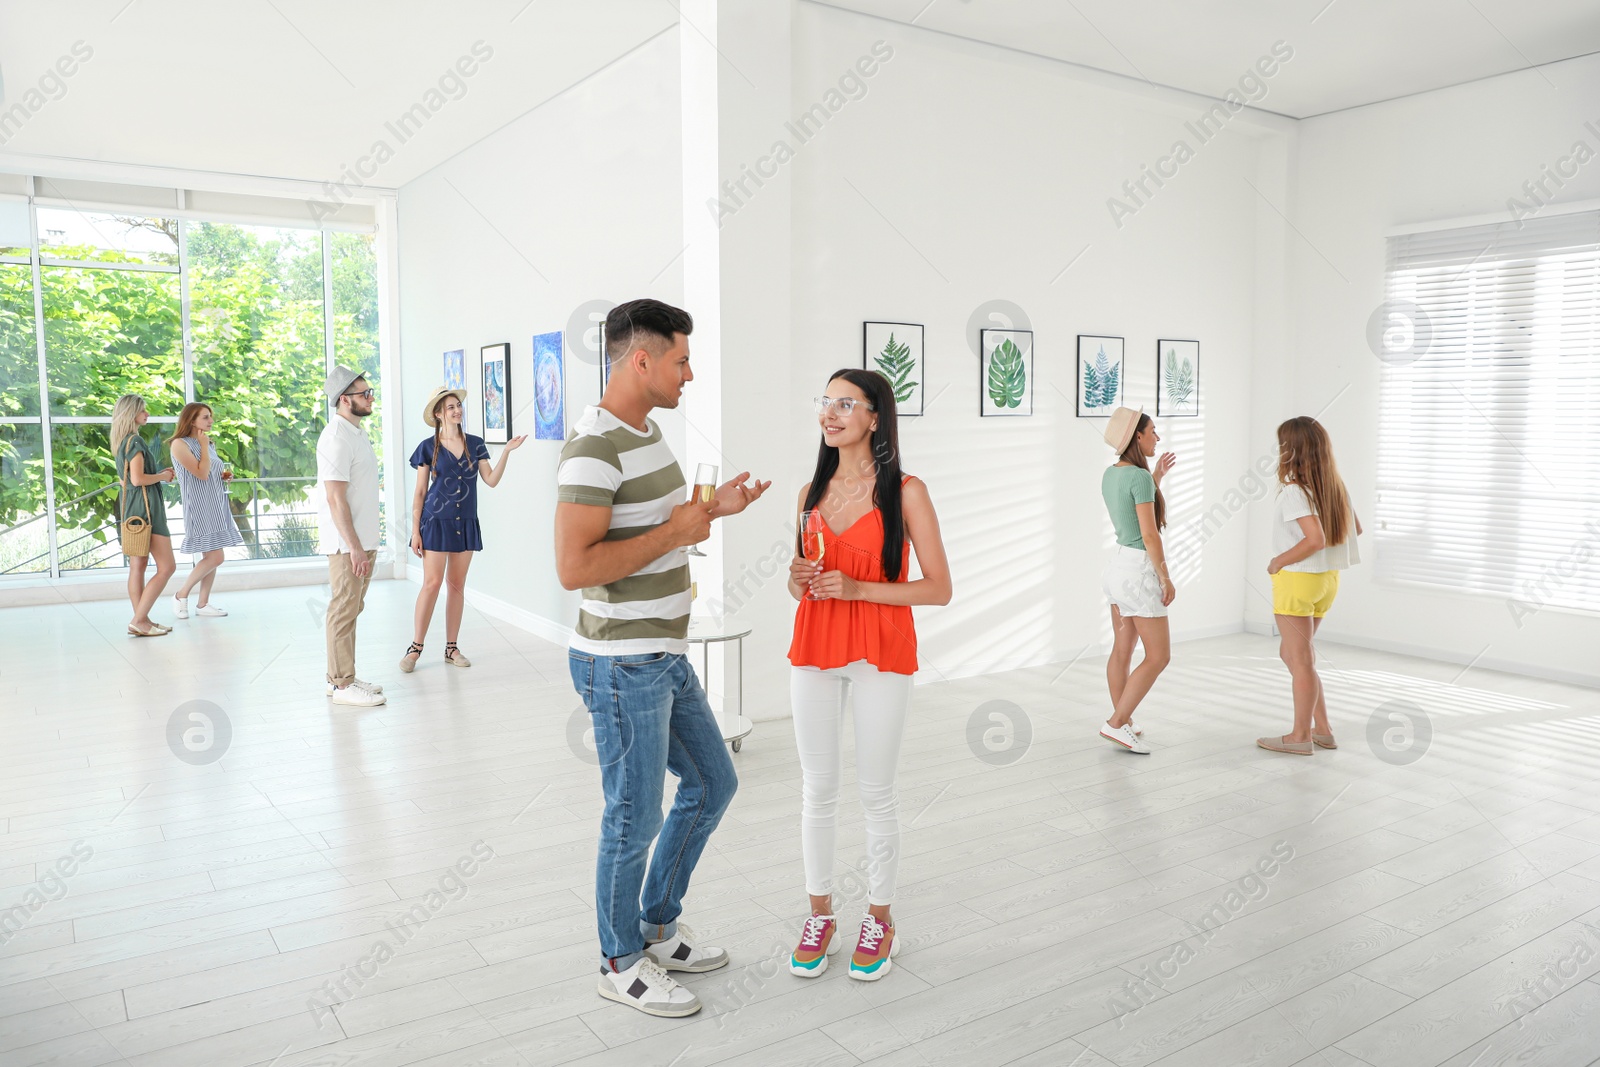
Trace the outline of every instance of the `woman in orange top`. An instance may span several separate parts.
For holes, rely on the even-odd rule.
[[[804,546],[791,563],[789,591],[799,603],[790,651],[792,711],[802,772],[802,851],[811,911],[791,960],[791,972],[804,977],[821,976],[836,947],[832,893],[837,801],[842,773],[842,718],[847,693],[853,694],[858,789],[865,817],[868,904],[849,972],[852,978],[874,981],[890,971],[896,933],[890,911],[895,889],[900,839],[895,771],[918,659],[911,606],[948,604],[952,587],[936,514],[925,484],[900,472],[895,396],[886,378],[873,371],[837,370],[816,406],[823,434],[813,481],[800,490],[798,511],[820,513],[811,527],[802,519],[800,530],[814,557],[820,537],[821,562],[806,559]],[[915,550],[922,577],[911,581],[908,541]]]

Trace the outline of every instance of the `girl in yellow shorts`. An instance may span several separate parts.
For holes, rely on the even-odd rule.
[[[1293,679],[1294,725],[1291,734],[1257,739],[1257,745],[1268,750],[1310,756],[1315,747],[1337,748],[1328,719],[1322,683],[1315,666],[1313,638],[1338,592],[1339,571],[1360,561],[1356,537],[1362,530],[1336,466],[1328,433],[1314,418],[1302,416],[1285,421],[1276,429],[1280,451],[1273,547],[1276,553],[1267,568],[1272,578],[1275,619],[1281,636],[1280,654]]]

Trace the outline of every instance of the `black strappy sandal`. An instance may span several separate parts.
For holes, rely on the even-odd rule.
[[[455,641],[449,641],[446,645],[444,656],[447,663],[458,667],[471,667],[471,662],[460,651]]]
[[[412,642],[407,651],[400,662],[400,669],[406,673],[412,673],[424,647],[421,643]]]

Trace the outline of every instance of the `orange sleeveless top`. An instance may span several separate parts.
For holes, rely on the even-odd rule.
[[[883,672],[910,675],[917,670],[917,645],[911,606],[836,599],[811,600],[802,598],[797,607],[789,656],[792,665],[831,669],[864,659]],[[881,512],[875,507],[840,535],[823,525],[823,570],[838,570],[856,581],[887,582],[881,557],[884,533]],[[906,544],[899,582],[907,581],[910,568],[910,544]]]

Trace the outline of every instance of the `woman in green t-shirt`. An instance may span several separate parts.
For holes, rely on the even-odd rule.
[[[129,634],[142,637],[162,636],[172,628],[153,623],[148,614],[176,569],[161,489],[162,484],[173,481],[175,473],[172,467],[160,468],[154,447],[138,432],[148,419],[146,404],[140,396],[129,394],[118,399],[113,411],[110,438],[119,481],[118,518],[119,536],[121,521],[130,516],[144,517],[151,525],[149,556],[129,557],[128,591],[134,614],[128,626]],[[147,584],[145,576],[146,566],[152,556],[156,562],[156,574]]]
[[[1103,588],[1110,607],[1114,644],[1107,665],[1107,677],[1114,714],[1100,729],[1101,736],[1136,753],[1149,754],[1140,729],[1132,723],[1133,714],[1169,661],[1170,645],[1167,610],[1176,593],[1168,573],[1160,531],[1165,524],[1165,502],[1158,485],[1176,460],[1171,452],[1163,454],[1151,471],[1148,460],[1160,439],[1148,414],[1121,406],[1111,416],[1104,438],[1119,457],[1102,476],[1102,495],[1116,531],[1115,554],[1104,573]],[[1130,669],[1134,647],[1142,642],[1146,654],[1137,668]]]

